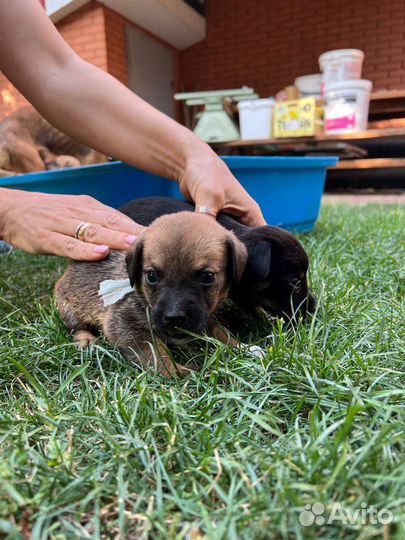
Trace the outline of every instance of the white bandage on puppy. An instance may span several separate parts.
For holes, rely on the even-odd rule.
[[[103,301],[103,306],[108,306],[114,304],[123,298],[128,294],[134,291],[133,287],[130,284],[130,279],[108,279],[101,282],[98,293],[101,297]]]
[[[268,351],[268,349],[255,345],[249,345],[244,343],[240,343],[239,347],[241,348],[244,353],[248,356],[260,359],[262,359],[266,358]]]

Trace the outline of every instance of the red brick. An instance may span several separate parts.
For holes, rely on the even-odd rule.
[[[309,11],[301,2],[279,2],[275,0],[256,0],[248,3],[243,0],[233,0],[231,10],[226,0],[206,0],[207,39],[185,50],[180,52],[180,84],[183,90],[223,88],[232,84],[250,84],[263,96],[274,93],[299,75],[319,71],[318,57],[322,52],[336,48],[360,47],[365,53],[363,77],[373,80],[376,89],[397,87],[399,63],[405,79],[405,11],[403,0],[389,0],[383,3],[379,0],[357,0],[350,2],[343,0],[315,0],[311,2]]]

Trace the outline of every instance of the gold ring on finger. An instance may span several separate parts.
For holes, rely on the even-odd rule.
[[[85,222],[81,222],[77,227],[75,233],[75,238],[79,240],[84,242],[85,241],[84,236],[86,231],[91,225],[91,223]]]

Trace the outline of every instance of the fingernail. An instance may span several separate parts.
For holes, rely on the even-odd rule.
[[[137,237],[138,236],[132,235],[128,235],[124,238],[125,242],[129,245],[132,245],[135,241]]]
[[[94,248],[94,252],[98,254],[104,254],[108,252],[109,248],[108,246],[103,245],[99,245]]]

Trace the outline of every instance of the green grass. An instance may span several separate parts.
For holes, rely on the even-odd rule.
[[[404,539],[405,468],[404,463],[404,297],[403,210],[396,207],[370,206],[362,209],[326,207],[316,231],[301,238],[311,256],[311,282],[320,302],[316,318],[293,332],[285,332],[280,325],[269,331],[272,347],[264,361],[254,361],[220,344],[203,343],[195,353],[203,365],[201,372],[186,379],[167,381],[146,372],[138,372],[112,349],[96,346],[90,351],[78,352],[72,344],[52,305],[52,287],[65,265],[63,260],[16,253],[0,258],[0,536],[12,539],[155,539],[266,540],[286,538]],[[328,525],[301,526],[299,516],[306,504],[324,503],[327,516],[336,502],[348,511],[366,507],[387,508],[395,515],[391,525],[334,522]]]

